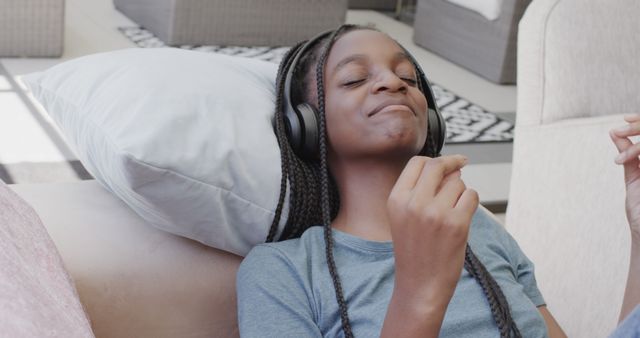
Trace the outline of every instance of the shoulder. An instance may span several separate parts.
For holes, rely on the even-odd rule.
[[[476,211],[472,219],[469,237],[469,243],[474,250],[482,256],[490,252],[501,256],[512,263],[516,263],[520,254],[520,250],[518,245],[502,224],[498,222],[496,218],[487,210],[481,206]]]
[[[311,275],[313,248],[310,244],[315,236],[314,231],[307,230],[301,238],[273,243],[260,244],[252,249],[242,262],[236,276],[236,292],[238,312],[238,320],[241,336],[254,337],[275,336],[298,337],[320,336],[316,322],[318,312],[313,289],[313,279]]]
[[[494,237],[498,236],[499,237],[508,234],[505,229],[503,225],[498,222],[494,216],[490,214],[488,210],[482,206],[479,206],[476,210],[472,218],[471,227],[470,231],[478,235]]]
[[[640,304],[623,320],[609,338],[637,337],[640,336]]]
[[[287,240],[280,242],[266,243],[255,246],[242,261],[238,273],[238,282],[242,279],[251,277],[260,278],[268,275],[275,277],[283,273],[292,274],[307,269],[313,257],[317,256],[317,251],[321,249],[318,244],[322,244],[322,231],[321,227],[311,227],[299,238]]]

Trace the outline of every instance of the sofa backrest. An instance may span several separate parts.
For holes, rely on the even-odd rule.
[[[517,124],[524,125],[542,124],[570,118],[637,113],[640,104],[640,24],[637,19],[640,14],[640,2],[633,0],[535,0],[528,8],[519,25],[518,46],[518,93]]]

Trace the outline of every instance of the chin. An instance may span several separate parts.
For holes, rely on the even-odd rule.
[[[404,150],[410,152],[419,153],[423,146],[426,139],[426,134],[421,134],[414,129],[403,129],[401,130],[397,130],[386,134],[387,141],[385,142],[390,149],[390,150]]]
[[[384,157],[403,158],[410,158],[419,154],[423,147],[424,143],[419,143],[414,140],[403,142],[397,142],[389,143],[380,149],[379,155]]]
[[[371,159],[376,158],[410,158],[419,154],[423,147],[426,139],[426,134],[414,128],[405,128],[392,131],[388,129],[383,133],[373,130],[354,137],[339,146],[334,144],[331,146],[334,150],[336,146],[342,150],[337,152],[339,157],[356,159],[357,158],[367,158]]]

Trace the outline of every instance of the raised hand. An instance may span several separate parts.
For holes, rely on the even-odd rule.
[[[627,123],[626,125],[613,129],[609,133],[612,140],[620,153],[616,158],[615,162],[624,166],[624,173],[626,189],[626,213],[634,239],[640,240],[640,162],[639,158],[640,154],[640,143],[633,143],[630,137],[636,136],[640,135],[640,115],[629,115],[624,118]]]
[[[452,296],[463,268],[465,251],[471,220],[478,205],[478,195],[474,190],[468,189],[460,177],[460,170],[466,163],[466,158],[460,155],[435,158],[415,157],[409,161],[392,190],[387,205],[392,228],[392,237],[394,248],[396,272],[394,293],[400,289],[410,292],[414,301],[446,308]]]

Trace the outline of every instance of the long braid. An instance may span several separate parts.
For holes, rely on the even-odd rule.
[[[282,172],[280,188],[280,194],[274,218],[267,237],[266,242],[271,242],[273,241],[279,225],[282,211],[286,194],[290,161],[290,152],[287,151],[287,143],[285,132],[284,122],[282,118],[283,104],[283,99],[281,95],[277,95],[276,101],[275,122],[275,131],[278,144],[281,150],[281,170]],[[291,56],[304,44],[301,42],[288,50],[283,59],[284,62],[280,63],[278,71],[277,87],[277,93],[282,93],[284,89],[284,80],[282,74],[285,74],[287,69],[290,67],[293,60]]]
[[[335,38],[342,30],[344,25],[332,33],[329,39],[329,42],[316,65],[316,74],[318,95],[319,123],[319,127],[320,131],[319,136],[320,154],[321,186],[322,198],[321,202],[322,210],[322,218],[324,229],[324,234],[326,253],[326,257],[330,273],[332,278],[339,307],[342,326],[346,338],[353,337],[347,311],[347,305],[344,297],[341,283],[333,255],[333,238],[331,228],[331,221],[329,199],[329,179],[327,162],[326,131],[325,105],[324,90],[324,66],[325,62]]]
[[[353,337],[343,292],[333,254],[334,243],[330,225],[332,219],[336,217],[339,209],[339,194],[335,183],[328,170],[327,159],[327,146],[323,74],[325,62],[333,43],[340,34],[356,29],[372,29],[368,27],[345,25],[332,33],[321,54],[318,61],[313,60],[323,43],[318,43],[318,48],[307,56],[302,55],[298,72],[304,74],[308,73],[312,64],[316,63],[316,83],[318,90],[318,95],[320,134],[320,161],[305,161],[295,155],[286,137],[283,114],[283,98],[284,78],[297,52],[306,41],[300,43],[290,49],[285,55],[278,70],[277,85],[278,95],[276,103],[275,133],[281,150],[282,172],[280,194],[274,218],[266,240],[269,242],[274,240],[280,221],[288,184],[290,188],[289,209],[288,219],[279,240],[298,237],[310,226],[323,223],[327,262],[334,285],[345,337]],[[468,245],[466,249],[464,267],[480,285],[489,303],[492,314],[502,337],[522,337],[511,316],[508,303],[498,284],[475,255]],[[301,93],[297,94],[304,96],[308,91],[305,79],[297,79]]]
[[[478,282],[488,300],[492,314],[500,332],[501,336],[505,338],[512,337],[510,334],[513,333],[513,337],[518,338],[522,337],[516,325],[511,316],[508,303],[501,289],[493,277],[486,269],[482,263],[467,244],[465,255],[465,268]]]

